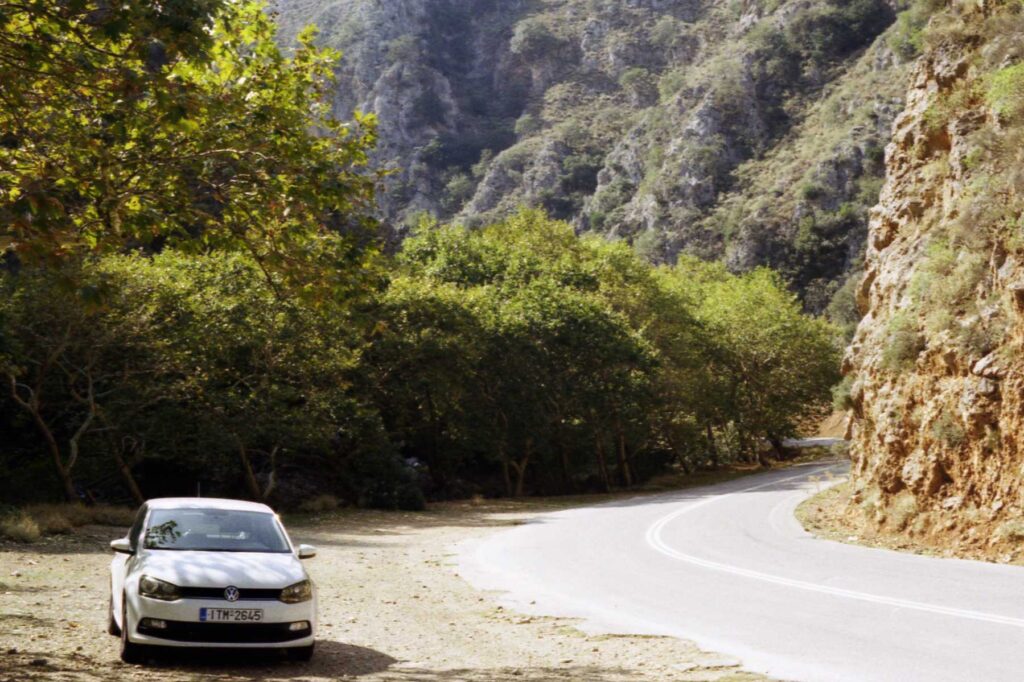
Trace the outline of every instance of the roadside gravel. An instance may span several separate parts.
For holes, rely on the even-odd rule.
[[[32,545],[0,544],[0,681],[53,680],[76,682],[129,679],[164,681],[203,680],[237,681],[357,679],[371,681],[495,681],[584,680],[589,682],[758,680],[763,678],[743,671],[734,659],[701,651],[693,644],[670,637],[586,636],[570,620],[532,617],[510,612],[497,605],[495,595],[477,592],[458,576],[453,559],[455,545],[571,503],[564,500],[440,505],[422,513],[347,511],[289,521],[295,541],[314,543],[321,551],[308,567],[319,589],[321,628],[315,659],[307,664],[291,663],[276,655],[228,654],[184,650],[157,657],[144,667],[122,665],[117,658],[118,640],[105,634],[109,553],[106,543],[121,534],[121,529],[91,526]]]

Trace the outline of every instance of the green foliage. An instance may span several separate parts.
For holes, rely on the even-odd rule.
[[[633,67],[623,71],[618,80],[620,85],[631,97],[634,103],[638,105],[646,105],[656,100],[658,92],[657,84],[653,76],[647,69],[640,67]]]
[[[561,46],[562,42],[554,33],[543,17],[536,16],[524,19],[515,26],[510,44],[510,48],[513,53],[530,60],[550,58],[558,51]]]
[[[470,175],[463,173],[456,173],[449,178],[445,185],[445,196],[442,202],[445,209],[452,213],[457,212],[472,196],[476,186],[476,183]]]
[[[997,70],[989,79],[988,89],[986,93],[986,102],[1001,116],[1011,120],[1017,120],[1024,116],[1024,62]]]
[[[834,410],[839,411],[847,411],[853,408],[852,389],[856,379],[854,375],[848,374],[837,384],[832,389],[832,405]]]
[[[874,36],[881,32],[891,22],[892,10],[883,0],[830,0],[801,13],[786,26],[786,36],[791,45],[800,53],[814,62],[824,64],[862,45],[866,36]]]
[[[940,0],[913,0],[908,7],[898,14],[895,28],[889,35],[888,39],[890,47],[902,58],[906,60],[912,59],[920,54],[924,47],[924,34],[929,18],[945,4]]]
[[[372,116],[347,125],[331,118],[328,101],[337,53],[313,47],[314,33],[306,30],[289,58],[276,46],[274,24],[260,4],[185,1],[166,14],[153,12],[150,3],[125,3],[126,12],[106,23],[102,2],[73,3],[66,12],[47,13],[46,4],[13,8],[3,14],[4,49],[15,52],[1,60],[6,93],[0,108],[0,129],[5,131],[0,157],[0,249],[37,262],[120,250],[127,246],[172,244],[201,253],[214,249],[249,253],[266,268],[288,274],[297,289],[319,284],[345,289],[344,277],[358,270],[343,265],[361,260],[374,224],[370,216],[375,178],[363,170],[375,134]],[[51,48],[25,51],[22,46],[45,43]],[[60,40],[46,38],[57,30]]]
[[[899,313],[893,317],[888,326],[886,344],[883,350],[881,367],[885,370],[898,373],[910,370],[914,365],[919,355],[925,349],[925,341],[915,322],[908,313]]]
[[[958,416],[952,411],[948,409],[942,412],[931,425],[930,430],[933,437],[938,440],[953,448],[959,447],[966,441],[966,433],[962,423]]]
[[[403,62],[414,63],[421,58],[421,48],[420,43],[417,37],[410,34],[406,34],[388,43],[387,48],[387,57],[390,62]]]
[[[766,269],[758,269],[741,276],[728,275],[722,266],[682,258],[675,275],[695,284],[697,290],[698,314],[714,344],[712,386],[706,395],[716,396],[721,409],[739,433],[740,442],[748,449],[757,436],[784,437],[794,434],[797,419],[808,410],[823,410],[829,404],[830,388],[839,380],[838,365],[840,351],[836,330],[826,321],[805,316],[796,297],[786,290],[778,275]]]
[[[848,277],[834,294],[826,307],[825,316],[842,331],[843,336],[846,341],[852,340],[861,316],[856,301],[856,293],[860,286],[863,276],[861,272],[855,272]]]
[[[515,123],[514,130],[516,135],[521,138],[529,136],[541,130],[543,126],[543,121],[536,116],[530,113],[525,113],[517,119]]]

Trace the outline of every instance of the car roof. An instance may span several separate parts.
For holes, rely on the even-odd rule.
[[[187,497],[171,497],[169,498],[158,498],[149,500],[145,503],[149,509],[212,509],[255,512],[274,513],[270,507],[264,504],[249,501],[219,498]]]

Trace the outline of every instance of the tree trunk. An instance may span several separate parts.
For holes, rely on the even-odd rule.
[[[240,459],[242,465],[244,478],[246,486],[250,495],[254,500],[262,502],[263,498],[262,491],[257,480],[246,448],[239,439],[237,442]]]
[[[500,447],[500,452],[502,464],[502,470],[503,480],[507,497],[512,497],[514,493],[512,483],[510,469],[510,464],[507,452],[507,448],[503,443]]]
[[[532,455],[532,438],[527,438],[525,445],[524,457],[518,461],[513,461],[512,465],[517,474],[514,497],[521,497],[524,495],[525,485],[525,479],[526,471]]]
[[[574,487],[572,479],[569,453],[567,448],[560,428],[556,425],[555,430],[555,444],[559,452],[563,484],[563,492],[574,492]]]
[[[712,465],[714,468],[718,468],[720,464],[719,456],[711,423],[707,422],[705,431],[708,448],[708,452],[711,459]]]
[[[632,487],[633,483],[633,479],[626,453],[625,435],[622,429],[621,423],[617,419],[616,424],[617,452],[620,474],[626,488]]]
[[[779,459],[784,461],[790,459],[791,454],[784,445],[782,439],[773,434],[769,434],[768,439],[779,458]]]
[[[123,457],[119,448],[112,446],[112,453],[118,468],[131,495],[137,505],[141,505],[146,501],[126,461]]]
[[[45,439],[61,484],[67,502],[77,502],[78,498],[70,472],[63,462],[59,445],[48,426],[37,411],[32,410],[33,419]]]
[[[605,490],[605,492],[611,492],[612,487],[605,454],[604,441],[599,434],[596,438],[596,447],[595,451],[597,458],[600,473]]]

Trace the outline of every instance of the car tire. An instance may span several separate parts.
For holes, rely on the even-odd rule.
[[[121,636],[121,630],[114,617],[112,596],[111,596],[108,603],[108,619],[107,634],[114,636]]]
[[[123,596],[122,607],[122,626],[120,629],[121,641],[120,658],[124,663],[133,664],[142,664],[145,660],[146,646],[137,644],[131,642],[128,637],[127,604],[127,599]]]
[[[292,647],[286,649],[287,655],[290,660],[300,662],[307,662],[311,660],[313,656],[315,647],[314,643],[303,647]]]

